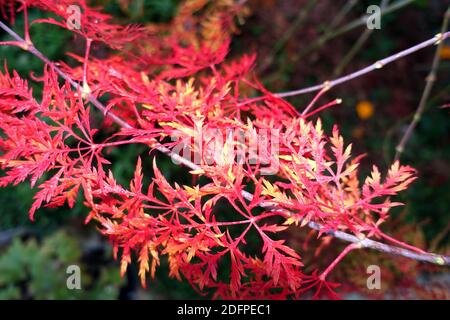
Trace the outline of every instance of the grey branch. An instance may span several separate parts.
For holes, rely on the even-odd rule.
[[[275,96],[282,98],[300,95],[312,92],[318,91],[326,87],[330,88],[362,76],[375,70],[380,69],[390,63],[404,57],[409,55],[434,44],[438,44],[446,39],[450,37],[450,32],[446,32],[444,33],[439,33],[434,37],[409,48],[387,57],[372,64],[364,68],[357,71],[336,79],[329,81],[325,81],[324,83],[301,89],[291,91],[276,93]]]
[[[425,82],[426,82],[419,104],[415,112],[412,120],[396,148],[395,160],[399,159],[407,143],[411,137],[415,128],[419,122],[425,109],[427,101],[431,93],[436,77],[440,59],[439,55],[444,42],[440,41],[436,49],[433,59],[430,72],[426,78]],[[450,6],[449,6],[444,16],[444,17],[441,29],[441,34],[448,30],[448,24],[450,17]]]

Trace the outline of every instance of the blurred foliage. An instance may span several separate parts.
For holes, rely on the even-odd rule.
[[[152,298],[147,292],[154,292],[165,298],[200,298],[189,285],[168,278],[163,259],[154,282],[149,283],[146,294],[134,295],[126,293],[139,291],[136,266],[131,266],[119,295],[118,262],[111,266],[98,265],[90,267],[83,262],[83,244],[89,236],[97,233],[93,224],[82,226],[86,211],[80,201],[74,208],[44,209],[38,212],[34,223],[27,218],[34,191],[26,183],[0,190],[0,231],[24,226],[34,237],[26,240],[18,237],[6,248],[0,249],[0,298],[70,299],[141,298]],[[339,97],[345,102],[338,108],[326,111],[321,114],[325,129],[329,131],[334,123],[338,123],[347,142],[352,142],[356,153],[368,153],[361,173],[371,170],[368,164],[373,163],[387,167],[392,160],[396,145],[410,120],[419,100],[434,50],[428,49],[364,77],[331,90],[323,102]],[[307,44],[317,39],[321,31],[327,29],[331,21],[330,11],[336,14],[345,1],[318,1],[301,28],[294,30],[284,46],[278,43],[307,1],[299,0],[249,0],[253,14],[233,41],[231,56],[256,51],[258,55],[258,64],[273,53],[273,47],[281,48],[274,56],[274,60],[269,69],[259,74],[266,86],[274,92],[300,88],[329,79],[336,65],[351,48],[362,32],[358,29],[338,37],[299,60],[298,55]],[[419,178],[399,200],[407,204],[405,210],[396,210],[394,215],[403,217],[410,223],[422,222],[424,233],[423,245],[429,243],[447,227],[450,216],[450,200],[448,194],[450,187],[450,132],[449,109],[439,109],[440,104],[449,103],[450,60],[446,57],[440,67],[438,80],[426,110],[405,151],[401,161],[418,169]],[[345,69],[345,73],[354,71],[381,58],[431,37],[439,31],[441,20],[439,8],[449,1],[433,0],[416,0],[405,8],[382,18],[383,30],[374,32],[366,44]],[[94,0],[94,4],[101,5],[120,22],[127,23],[168,22],[175,14],[179,0]],[[64,52],[81,50],[77,39],[63,29],[45,24],[36,24],[31,27],[31,36],[37,48],[54,61],[72,62]],[[144,146],[127,146],[114,149],[109,155],[113,172],[119,183],[128,184],[138,155],[150,157]],[[10,71],[15,68],[24,77],[32,73],[39,75],[42,69],[42,62],[18,48],[0,46],[1,70],[6,60]],[[185,169],[175,165],[168,159],[157,164],[168,180],[184,184],[192,184],[192,179]],[[82,267],[82,291],[68,290],[66,286],[66,265],[77,264]],[[350,14],[344,18],[341,25],[357,19],[373,1],[359,1]],[[290,102],[301,110],[311,99],[310,95],[291,98]],[[358,107],[362,102],[370,103],[371,111],[364,117],[358,116]],[[14,30],[23,31],[23,20],[19,14]],[[69,236],[64,230],[68,227],[75,227],[76,233]],[[36,10],[29,13],[32,20],[42,17]],[[99,274],[88,275],[91,267],[101,269]],[[7,35],[1,33],[0,41],[7,40]],[[40,85],[34,85],[35,93],[39,94]],[[448,235],[444,236],[441,243],[448,243]]]

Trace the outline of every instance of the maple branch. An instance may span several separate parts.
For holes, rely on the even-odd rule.
[[[421,118],[426,106],[426,103],[431,93],[431,91],[436,80],[437,69],[438,69],[440,59],[439,55],[441,49],[443,45],[443,41],[440,41],[436,49],[433,59],[430,72],[429,73],[425,80],[426,84],[422,93],[419,104],[414,114],[413,119],[409,125],[407,129],[396,148],[395,160],[399,159],[404,150],[405,146],[411,137],[414,130]],[[447,30],[450,17],[450,5],[445,13],[441,29],[441,33],[443,33]]]
[[[338,231],[328,231],[327,234],[345,241],[359,244],[363,248],[370,248],[379,251],[394,255],[402,256],[411,259],[418,261],[427,262],[440,265],[446,266],[450,266],[450,257],[448,256],[430,253],[419,253],[406,249],[395,246],[388,245],[383,243],[366,238],[362,240],[355,236],[344,232]],[[319,224],[314,222],[311,222],[307,225],[311,228],[320,231],[323,227]]]
[[[400,248],[402,247],[388,245],[368,238],[361,239],[348,233],[336,230],[336,231],[328,230],[323,233],[347,242],[358,244],[361,248],[370,248],[379,251],[408,258],[419,261],[441,265],[450,266],[450,256],[441,255],[430,253],[419,253],[408,249]],[[287,215],[291,215],[291,212],[287,210],[278,208],[274,208],[272,204],[261,203],[259,206],[263,208],[281,212]],[[323,226],[317,222],[311,221],[307,224],[308,227],[317,231],[323,231]],[[253,195],[246,191],[242,191],[242,196],[251,202]]]
[[[434,44],[438,44],[450,37],[450,32],[443,33],[439,33],[432,38],[428,40],[422,42],[416,45],[380,60],[364,68],[336,79],[329,81],[325,81],[324,83],[320,84],[297,90],[282,92],[274,94],[276,96],[282,98],[304,94],[317,91],[322,89],[326,87],[330,88],[340,84],[359,77],[375,70],[379,69],[392,62],[409,55]]]
[[[319,277],[320,280],[325,281],[325,280],[327,276],[336,266],[345,256],[353,250],[358,249],[362,247],[360,243],[352,243],[346,247],[332,262],[322,273]]]
[[[375,241],[367,238],[363,239],[342,231],[323,230],[324,226],[316,222],[309,221],[307,225],[310,228],[324,233],[347,242],[358,244],[362,248],[369,248],[394,255],[406,257],[415,260],[441,265],[450,266],[450,257],[431,253],[417,253],[413,251]],[[82,86],[72,79],[64,72],[32,45],[28,43],[21,37],[6,25],[0,21],[0,27],[14,38],[22,49],[28,51],[55,70],[60,76],[71,84],[76,90],[83,91]],[[95,107],[121,127],[129,129],[133,128],[131,125],[108,109],[92,94],[88,92],[85,96]],[[173,152],[169,148],[157,144],[154,148],[189,168],[196,171],[202,167],[192,162]],[[283,213],[288,216],[292,214],[290,211],[280,208],[275,208],[272,204],[265,202],[257,204],[262,208]],[[242,189],[241,193],[244,198],[249,201],[253,200],[253,194]],[[431,39],[410,49],[416,48],[409,53],[419,50],[415,47],[420,46],[425,47],[437,40]],[[441,40],[449,36],[450,32],[440,36]],[[13,45],[15,44],[10,42],[2,44]]]
[[[35,56],[55,70],[62,78],[70,83],[72,87],[81,92],[86,93],[86,98],[97,108],[123,128],[132,128],[132,126],[122,119],[111,112],[99,101],[90,93],[83,91],[83,87],[71,78],[43,54],[33,45],[25,40],[0,20],[0,28],[7,32],[11,36],[18,42],[23,50],[28,51]]]

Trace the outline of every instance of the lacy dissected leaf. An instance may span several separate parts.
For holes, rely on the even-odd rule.
[[[410,249],[408,245],[383,233],[379,227],[389,219],[390,208],[401,204],[391,199],[415,180],[415,170],[395,162],[384,176],[376,166],[361,185],[358,170],[361,156],[353,157],[351,145],[346,145],[336,125],[330,133],[323,130],[320,118],[314,121],[310,117],[328,105],[300,113],[298,108],[266,89],[252,72],[256,59],[255,55],[244,55],[233,60],[227,59],[232,34],[237,31],[236,23],[249,13],[242,1],[220,0],[216,1],[196,0],[183,2],[171,23],[138,27],[113,24],[110,16],[88,6],[85,1],[30,0],[26,1],[0,1],[1,14],[35,8],[51,14],[31,23],[49,23],[71,30],[85,41],[85,54],[66,52],[73,62],[56,64],[48,61],[39,76],[33,75],[30,79],[43,85],[42,97],[36,99],[30,85],[14,71],[0,74],[0,186],[20,183],[28,179],[36,189],[30,217],[42,206],[73,206],[82,192],[84,204],[89,210],[85,221],[97,224],[101,233],[111,241],[123,276],[135,256],[142,286],[147,286],[147,277],[154,278],[156,269],[167,262],[169,276],[189,283],[201,294],[211,294],[216,298],[335,298],[338,285],[326,278],[343,256],[357,247],[347,247],[332,261],[326,253],[332,238],[324,234],[344,231],[359,238],[378,237]],[[119,183],[110,165],[111,151],[129,144],[142,144],[152,152],[124,165],[134,168],[134,175],[128,184]],[[181,185],[171,179],[178,179],[178,170],[169,180],[156,165],[162,163],[160,151],[170,156],[176,165],[186,167],[193,177],[192,185]],[[80,8],[80,28],[72,28],[66,23],[74,17],[70,4]],[[313,230],[299,246],[289,235],[300,235],[309,225]],[[104,43],[101,54],[92,54],[91,41]],[[320,241],[318,247],[310,249],[311,238]],[[29,50],[29,43],[10,43]],[[324,266],[323,274],[316,271]]]

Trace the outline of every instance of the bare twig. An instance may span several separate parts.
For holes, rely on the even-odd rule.
[[[411,137],[414,130],[421,118],[426,106],[426,103],[429,97],[434,84],[436,80],[436,76],[440,58],[439,59],[439,54],[444,42],[442,38],[438,44],[434,56],[432,63],[431,69],[428,75],[425,80],[426,84],[423,92],[418,106],[415,112],[412,120],[402,138],[396,148],[395,160],[399,159],[404,150],[405,146]],[[441,29],[441,34],[447,31],[448,27],[448,23],[450,18],[450,6],[449,6],[444,16],[444,17]]]
[[[450,38],[450,32],[444,32],[446,33],[441,33],[430,39],[409,48],[387,57],[372,64],[364,68],[352,73],[336,79],[335,80],[327,81],[321,84],[297,90],[290,91],[278,93],[275,94],[276,96],[281,98],[299,95],[317,91],[322,89],[327,86],[331,88],[337,85],[359,77],[375,70],[379,69],[392,62],[416,52],[431,45],[439,43],[445,39]],[[254,98],[259,99],[260,97]]]
[[[335,86],[346,82],[362,76],[366,74],[381,68],[388,64],[434,44],[438,44],[446,39],[450,37],[450,31],[445,33],[439,33],[432,38],[423,42],[378,61],[364,68],[336,79],[329,81],[325,81],[321,84],[316,85],[300,89],[290,91],[275,93],[272,95],[281,98],[301,95],[321,90],[326,87],[330,89]],[[238,104],[241,106],[251,103],[264,100],[268,97],[265,95],[243,100]]]
[[[413,251],[394,246],[389,245],[369,239],[361,239],[353,235],[340,231],[326,231],[325,233],[347,242],[354,243],[358,243],[361,247],[373,249],[394,255],[406,257],[414,260],[432,263],[439,265],[450,265],[450,257],[431,253],[417,253]],[[73,80],[31,44],[27,42],[2,22],[0,20],[0,28],[4,30],[8,33],[18,42],[20,47],[28,51],[47,64],[55,70],[62,78],[66,80],[77,90],[82,91],[82,86]],[[85,97],[97,108],[123,128],[132,128],[132,126],[111,111],[107,111],[105,106],[90,93]],[[191,169],[196,170],[201,167],[173,152],[164,146],[159,145],[154,148],[176,160]],[[271,204],[263,202],[258,205],[266,209],[277,210],[289,215],[292,213],[283,209],[273,208]],[[321,224],[311,221],[307,224],[309,228],[319,231],[324,228]],[[251,200],[254,196],[243,189],[242,195],[246,200]]]

